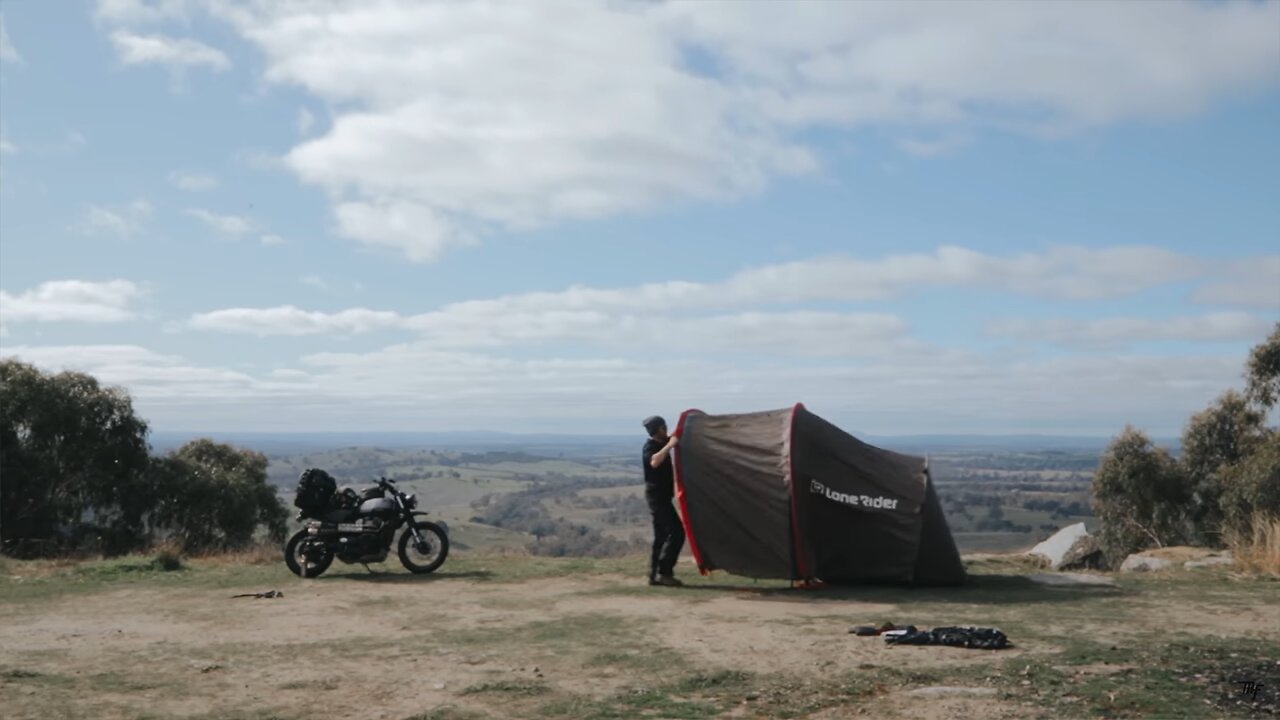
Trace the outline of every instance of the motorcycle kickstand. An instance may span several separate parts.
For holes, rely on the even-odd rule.
[[[373,570],[369,567],[367,563],[361,563],[368,572],[370,574],[376,575],[381,574]]]

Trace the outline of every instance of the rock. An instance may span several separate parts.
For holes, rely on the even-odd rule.
[[[997,692],[995,688],[952,686],[930,686],[907,691],[906,695],[917,696],[937,697],[948,696],[994,696]]]
[[[1120,566],[1120,572],[1142,572],[1166,569],[1172,566],[1171,562],[1162,558],[1146,556],[1139,554],[1129,555]]]
[[[1101,563],[1102,555],[1100,546],[1095,538],[1088,533],[1084,523],[1080,522],[1063,528],[1049,538],[1035,546],[1028,554],[1043,558],[1048,561],[1050,567],[1056,570],[1086,568],[1097,568]]]
[[[1234,561],[1232,557],[1229,555],[1215,556],[1205,558],[1201,560],[1192,560],[1184,563],[1184,567],[1188,569],[1192,569],[1215,566],[1232,565]]]
[[[1059,586],[1096,586],[1115,587],[1115,580],[1109,576],[1082,573],[1044,573],[1025,576],[1031,580],[1040,584]]]
[[[446,688],[446,684],[444,683],[436,683],[433,687],[437,690],[442,690]]]

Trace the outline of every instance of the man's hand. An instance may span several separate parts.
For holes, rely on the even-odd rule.
[[[678,436],[672,434],[669,439],[666,445],[667,448],[673,448],[678,444],[679,440]]]

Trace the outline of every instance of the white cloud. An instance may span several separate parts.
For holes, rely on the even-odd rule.
[[[760,191],[776,177],[813,171],[819,164],[800,134],[808,129],[890,127],[916,154],[934,153],[975,128],[1054,135],[1126,121],[1172,118],[1265,85],[1277,77],[1276,3],[1091,3],[837,4],[713,3],[444,5],[389,1],[378,3],[212,5],[210,9],[263,51],[269,82],[296,85],[344,109],[324,134],[293,147],[285,162],[301,179],[333,194],[340,232],[356,241],[393,248],[426,262],[459,241],[493,228],[518,229],[637,211],[675,203],[733,198]],[[425,218],[424,231],[408,231],[399,217]]]
[[[331,334],[361,333],[383,328],[395,327],[403,322],[400,316],[393,312],[357,308],[334,313],[308,312],[293,306],[284,306],[270,309],[226,309],[195,315],[187,323],[194,329],[244,333],[262,336],[276,335],[295,336]]]
[[[192,364],[177,356],[160,354],[142,347],[127,345],[25,346],[5,347],[3,354],[37,366],[48,371],[70,370],[89,373],[105,384],[124,386],[138,401],[145,416],[148,405],[162,407],[169,402],[187,403],[195,399],[201,403],[243,403],[239,409],[249,409],[258,401],[263,401],[282,389],[294,394],[303,391],[305,386],[281,380],[261,381],[241,372]],[[192,413],[187,420],[199,426],[205,421],[201,413]]]
[[[998,291],[1025,296],[1072,300],[1088,300],[1123,297],[1195,276],[1201,266],[1195,259],[1158,248],[1144,247],[1086,248],[1070,246],[1052,248],[1044,252],[1001,257],[953,246],[942,246],[932,253],[899,254],[871,260],[845,256],[830,256],[745,270],[723,281],[708,283],[669,281],[619,289],[572,288],[559,292],[534,292],[452,304],[441,311],[473,318],[519,312],[545,312],[568,310],[626,311],[641,307],[651,312],[749,306],[816,301],[865,301],[886,300],[939,289],[967,288]]]
[[[204,173],[181,171],[174,171],[169,174],[169,181],[180,189],[188,191],[204,191],[216,188],[220,184],[215,176]]]
[[[731,352],[818,357],[853,357],[879,355],[906,347],[906,324],[894,315],[869,313],[791,312],[770,313],[754,312],[675,319],[638,315],[614,315],[591,311],[567,311],[507,313],[479,319],[460,314],[432,313],[410,316],[394,312],[355,308],[332,313],[302,310],[292,305],[272,308],[232,308],[194,315],[186,324],[192,329],[264,336],[347,335],[391,329],[416,331],[435,348],[499,347],[523,344],[578,344],[615,349],[671,346],[685,352]],[[301,282],[324,290],[330,286],[320,277],[306,276]]]
[[[281,236],[273,234],[265,234],[260,237],[261,244],[268,246],[276,246],[285,244],[286,240]]]
[[[204,209],[192,208],[186,210],[187,214],[199,219],[221,234],[237,238],[254,230],[254,224],[249,219],[233,215],[226,215],[214,213]]]
[[[3,14],[0,12],[0,61],[22,63],[22,58],[12,43],[7,31]]]
[[[315,119],[313,114],[306,108],[300,108],[298,113],[297,126],[298,134],[304,136],[308,135],[314,124]]]
[[[992,256],[957,247],[943,247],[934,253],[899,255],[872,260],[844,257],[828,257],[746,270],[722,281],[706,283],[674,281],[613,289],[574,287],[558,292],[534,292],[447,304],[433,311],[410,315],[359,308],[338,313],[308,312],[294,307],[225,309],[193,316],[188,325],[197,329],[260,335],[301,335],[393,329],[413,330],[443,347],[478,347],[525,343],[580,342],[612,347],[676,341],[688,347],[751,350],[792,348],[811,355],[847,355],[887,348],[883,341],[900,339],[906,333],[901,321],[891,315],[800,312],[749,313],[752,308],[814,302],[860,302],[889,300],[923,292],[961,288],[998,291],[1020,296],[1070,300],[1092,300],[1122,297],[1194,276],[1198,265],[1194,259],[1154,248],[1128,247],[1093,249],[1063,247],[1006,257]],[[679,319],[652,319],[679,311]],[[735,313],[706,316],[708,312],[725,310]],[[303,280],[320,287],[321,278]]]
[[[188,38],[176,38],[160,35],[140,35],[127,31],[119,30],[112,33],[111,38],[121,60],[125,65],[146,64],[159,64],[176,68],[205,67],[217,72],[225,71],[231,67],[231,62],[224,53],[201,42]]]
[[[191,0],[98,0],[94,15],[97,19],[112,24],[135,26],[153,24],[167,21],[187,18],[193,9]]]
[[[18,151],[17,147],[5,138],[0,137],[0,154],[16,154]]]
[[[1016,320],[995,322],[988,326],[988,332],[992,335],[1047,342],[1065,346],[1096,349],[1154,341],[1183,341],[1200,342],[1223,341],[1261,341],[1272,328],[1272,321],[1248,313],[1229,312],[1202,315],[1164,318],[1106,318],[1090,320],[1053,319],[1045,320]]]
[[[339,204],[335,209],[339,230],[343,235],[370,246],[390,248],[401,252],[412,262],[424,262],[436,259],[448,246],[470,244],[470,236],[460,231],[447,219],[428,206],[409,203],[391,203],[379,205],[353,202]]]
[[[1229,279],[1200,286],[1192,294],[1192,301],[1205,304],[1253,307],[1280,312],[1280,255],[1262,257],[1231,263],[1224,274]]]
[[[1224,389],[1238,384],[1241,358],[1120,355],[1021,362],[1002,355],[907,352],[832,366],[760,362],[741,357],[693,361],[669,354],[522,359],[442,350],[429,342],[394,345],[362,353],[318,353],[304,356],[296,367],[277,367],[255,374],[205,366],[131,346],[19,347],[3,351],[45,367],[70,367],[91,372],[106,382],[124,384],[136,398],[139,410],[158,427],[310,431],[356,426],[369,430],[491,429],[572,432],[634,432],[641,417],[657,412],[673,415],[690,406],[713,412],[749,411],[804,402],[813,410],[853,432],[890,434],[950,432],[1056,432],[1110,434],[1131,422],[1159,434],[1177,434],[1183,421]]]
[[[133,319],[135,315],[128,306],[143,294],[139,287],[126,279],[98,282],[74,280],[44,282],[30,290],[14,295],[0,290],[0,315],[6,323],[33,322],[64,322],[115,323]]]
[[[149,202],[139,199],[126,206],[109,207],[97,206],[90,206],[78,227],[80,231],[88,235],[111,234],[124,238],[133,236],[142,230],[146,220],[151,216],[153,209]]]

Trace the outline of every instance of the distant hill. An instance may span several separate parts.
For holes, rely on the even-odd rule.
[[[552,433],[527,434],[484,431],[429,432],[271,433],[170,431],[151,433],[152,444],[157,451],[165,452],[197,437],[209,437],[220,442],[251,448],[270,455],[285,455],[351,447],[420,448],[480,450],[501,449],[583,456],[622,454],[637,450],[643,439],[642,434],[626,435],[556,434]],[[866,442],[890,449],[918,454],[949,452],[998,452],[1044,450],[1102,451],[1111,438],[1099,437],[1022,434],[1018,435],[911,435],[891,436],[864,434],[853,431],[854,435]],[[1178,449],[1177,439],[1157,438],[1157,444]]]

